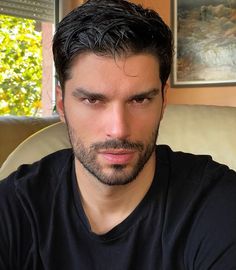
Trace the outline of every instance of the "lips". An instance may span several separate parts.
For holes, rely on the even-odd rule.
[[[112,164],[126,164],[133,159],[134,154],[135,152],[133,151],[120,149],[117,149],[113,150],[106,150],[98,153],[106,160],[106,161]]]

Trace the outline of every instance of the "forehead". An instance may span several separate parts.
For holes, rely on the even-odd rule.
[[[78,56],[73,63],[70,72],[70,77],[65,86],[74,87],[81,87],[98,90],[103,89],[126,89],[139,88],[143,90],[142,88],[146,88],[159,87],[160,82],[159,71],[159,64],[157,58],[149,54],[132,54],[134,55],[116,57],[100,56],[93,53],[85,53]]]

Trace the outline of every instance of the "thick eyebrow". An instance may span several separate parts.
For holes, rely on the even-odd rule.
[[[99,93],[93,92],[91,92],[83,88],[77,88],[73,90],[72,95],[77,98],[87,98],[101,100],[106,100],[107,98],[107,97]],[[155,88],[153,89],[136,94],[129,97],[129,100],[136,99],[148,98],[152,98],[159,94],[161,89]]]
[[[73,96],[78,98],[79,97],[94,99],[101,100],[105,100],[106,98],[105,96],[99,93],[91,92],[83,88],[77,88],[73,90],[72,94]]]
[[[129,98],[130,100],[135,99],[150,98],[152,98],[156,96],[160,93],[160,89],[156,88],[153,89],[139,93],[134,95]]]

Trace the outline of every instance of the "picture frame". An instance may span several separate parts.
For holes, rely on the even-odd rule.
[[[171,83],[172,87],[216,86],[229,85],[236,85],[236,0],[172,0],[172,27],[174,39],[174,44],[175,50],[171,75]]]

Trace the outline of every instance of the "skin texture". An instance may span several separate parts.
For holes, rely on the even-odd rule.
[[[155,169],[155,154],[154,149],[158,132],[159,124],[162,118],[165,105],[165,93],[164,98],[161,91],[162,87],[159,75],[159,64],[154,56],[146,54],[133,55],[114,58],[110,57],[98,56],[92,53],[87,53],[78,56],[71,69],[70,78],[65,84],[65,90],[64,99],[60,88],[57,89],[57,107],[62,121],[66,122],[75,156],[75,163],[77,179],[85,210],[92,227],[95,231],[104,232],[122,220],[134,209],[144,196],[151,184]],[[96,215],[96,220],[102,219],[105,225],[105,216],[109,216],[106,226],[99,229],[93,221]],[[109,212],[118,213],[112,217],[108,215]]]

